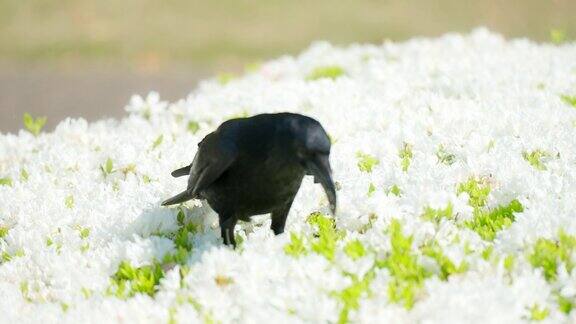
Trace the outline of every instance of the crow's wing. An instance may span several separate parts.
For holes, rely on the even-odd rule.
[[[191,169],[188,184],[188,190],[195,196],[201,191],[218,179],[233,163],[237,156],[237,150],[236,146],[231,140],[224,138],[218,133],[211,133],[205,137],[199,145],[198,151],[191,165]]]

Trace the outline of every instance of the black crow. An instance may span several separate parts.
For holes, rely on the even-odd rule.
[[[207,135],[198,145],[198,150],[191,164],[171,173],[175,177],[189,175],[187,190],[163,202],[163,206],[181,203],[194,198],[207,200],[209,204],[218,214],[222,237],[226,245],[232,244],[235,248],[234,228],[238,220],[249,221],[251,216],[270,213],[272,220],[271,228],[276,235],[283,233],[288,213],[305,174],[314,175],[316,183],[320,183],[326,192],[332,213],[336,211],[336,194],[329,161],[330,141],[325,131],[319,122],[309,117],[292,113],[278,113],[276,114],[262,114],[247,118],[241,118],[229,120],[220,125],[215,131]]]

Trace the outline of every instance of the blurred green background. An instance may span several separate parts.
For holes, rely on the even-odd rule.
[[[527,37],[539,41],[550,41],[552,30],[555,40],[570,39],[576,34],[576,0],[435,0],[360,0],[318,1],[250,0],[218,0],[212,1],[172,0],[0,0],[0,132],[17,131],[23,111],[48,116],[51,126],[66,116],[80,116],[92,119],[108,116],[120,116],[124,105],[132,93],[143,93],[155,89],[170,100],[183,97],[192,90],[199,79],[221,72],[239,72],[247,64],[286,54],[296,54],[315,40],[327,40],[342,45],[357,42],[381,43],[384,39],[401,40],[416,36],[435,36],[451,31],[467,32],[478,26],[485,26],[508,37]]]

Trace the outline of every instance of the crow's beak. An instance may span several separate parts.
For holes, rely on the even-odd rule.
[[[336,210],[336,192],[334,184],[331,175],[331,169],[328,155],[320,155],[318,154],[306,162],[306,166],[307,172],[314,176],[315,180],[313,182],[321,184],[328,198],[329,203],[332,214],[335,214]]]

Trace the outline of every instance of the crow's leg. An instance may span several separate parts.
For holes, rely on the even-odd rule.
[[[271,228],[275,235],[278,235],[284,232],[285,225],[288,214],[293,200],[292,199],[289,203],[278,209],[272,212],[271,217],[272,219]]]
[[[237,222],[237,218],[235,216],[231,216],[225,217],[220,216],[219,218],[221,230],[221,235],[225,245],[233,245],[234,249],[236,246],[236,242],[234,236],[234,229]]]

